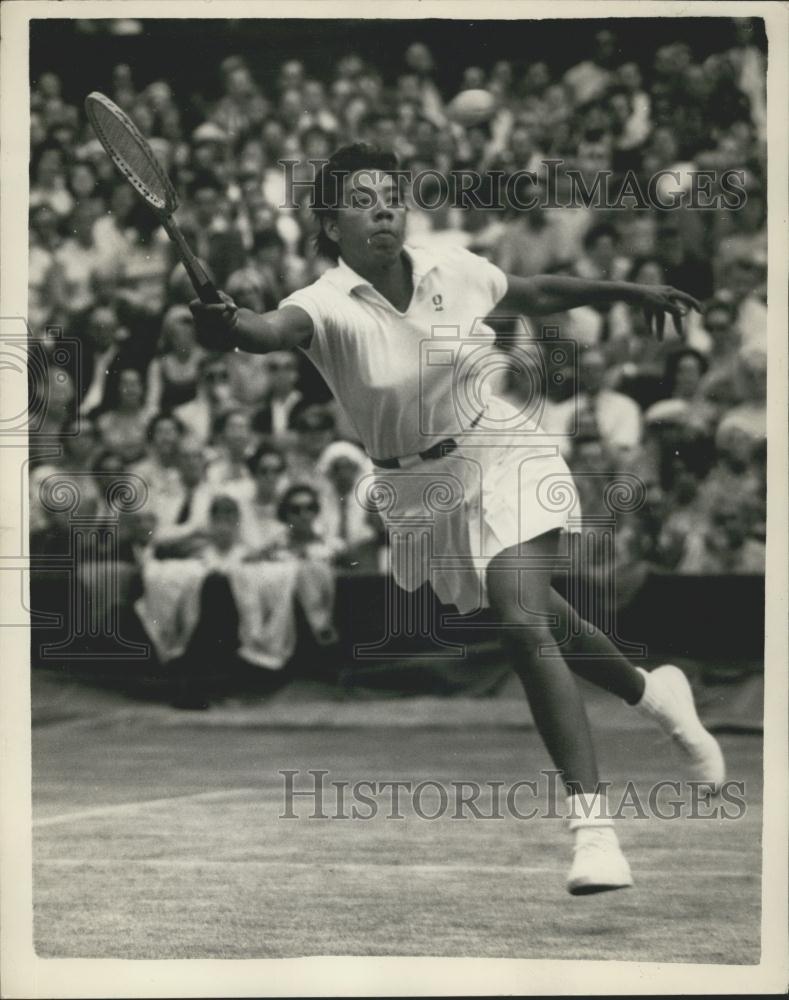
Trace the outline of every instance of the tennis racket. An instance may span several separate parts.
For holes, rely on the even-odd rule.
[[[199,300],[206,304],[221,304],[222,300],[210,279],[187,243],[173,216],[178,204],[176,191],[154,154],[148,142],[130,118],[111,100],[99,92],[92,92],[85,98],[85,109],[89,120],[101,144],[119,171],[157,216],[166,232],[175,245]]]

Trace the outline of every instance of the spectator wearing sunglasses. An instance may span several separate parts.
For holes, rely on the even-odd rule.
[[[319,493],[309,484],[295,484],[286,490],[279,503],[277,512],[279,520],[288,528],[287,543],[287,551],[303,559],[331,559],[333,552],[321,536],[316,523],[321,511]]]
[[[300,563],[296,586],[296,592],[299,604],[314,636],[319,645],[331,645],[337,638],[332,621],[333,615],[335,588],[335,575],[332,562],[337,552],[319,534],[316,523],[320,512],[319,494],[308,484],[296,484],[288,489],[283,495],[278,508],[279,519],[286,527],[288,532],[286,546],[281,558],[296,558]]]

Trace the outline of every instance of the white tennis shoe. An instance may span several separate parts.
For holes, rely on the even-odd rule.
[[[644,694],[636,706],[641,713],[655,721],[670,737],[686,762],[691,779],[710,784],[712,792],[717,792],[725,780],[726,774],[724,757],[719,744],[713,735],[706,730],[698,717],[690,685],[683,671],[674,665],[665,665],[649,673],[637,667],[644,675],[646,683]]]
[[[567,890],[574,895],[592,894],[633,886],[633,880],[629,865],[620,848],[613,826],[613,821],[608,814],[604,795],[592,793],[579,793],[567,799],[569,827],[574,836],[574,855],[572,865],[567,877]]]
[[[567,891],[573,895],[585,895],[631,887],[633,880],[629,865],[621,850],[613,827],[583,827],[575,830],[575,841],[573,862],[567,877]]]

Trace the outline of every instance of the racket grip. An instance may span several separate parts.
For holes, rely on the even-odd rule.
[[[196,291],[201,302],[206,305],[217,304],[222,304],[222,300],[215,286],[209,281],[199,285],[193,282]]]

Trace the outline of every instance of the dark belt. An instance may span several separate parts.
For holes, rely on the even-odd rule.
[[[427,461],[445,456],[457,449],[459,445],[455,438],[449,437],[438,442],[429,448],[418,453],[418,458],[423,461]],[[371,458],[373,465],[379,468],[388,469],[399,469],[403,467],[400,458],[381,459]],[[480,411],[468,429],[473,429],[478,423],[482,416]]]

